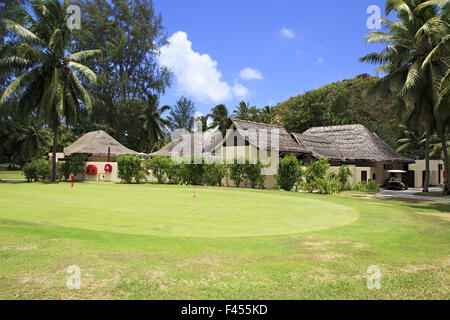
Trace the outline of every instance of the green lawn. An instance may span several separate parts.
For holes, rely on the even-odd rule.
[[[450,205],[437,203],[419,203],[351,197],[347,195],[329,196],[243,189],[149,185],[129,185],[78,183],[72,191],[69,184],[0,183],[0,299],[99,298],[166,299],[450,299]],[[70,290],[66,287],[67,269],[71,264],[81,267],[82,289]],[[381,290],[368,290],[366,269],[375,264],[382,270]]]
[[[12,171],[0,170],[0,180],[26,180],[22,171]]]

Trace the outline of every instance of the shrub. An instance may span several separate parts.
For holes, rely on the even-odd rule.
[[[28,182],[32,181],[33,179],[36,180],[38,179],[37,176],[35,160],[25,164],[22,169],[26,178]]]
[[[241,182],[245,179],[245,160],[240,160],[239,162],[236,158],[233,163],[227,165],[229,174],[229,178],[233,181],[236,187],[240,187]]]
[[[341,192],[351,190],[351,186],[349,182],[349,178],[353,176],[350,170],[347,166],[343,165],[341,165],[338,172],[335,177],[339,185],[339,190],[337,191]]]
[[[354,191],[359,191],[361,192],[374,194],[379,192],[380,190],[380,186],[375,181],[363,182],[361,181],[354,185],[352,189]]]
[[[133,178],[139,177],[136,181],[138,183],[140,182],[139,178],[143,169],[142,166],[142,162],[140,158],[136,155],[125,155],[117,157],[118,167],[118,176],[122,179],[126,181],[126,183],[131,183]]]
[[[264,188],[264,184],[265,178],[266,177],[261,174],[261,169],[263,166],[260,160],[261,159],[257,159],[257,163],[255,164],[251,164],[249,160],[247,158],[246,161],[244,169],[245,178],[250,182],[250,186],[253,188],[258,188],[256,187]]]
[[[46,159],[42,158],[40,159],[35,159],[24,165],[23,169],[25,177],[26,177],[27,181],[31,181],[33,179],[36,181],[46,181],[50,180],[51,172],[51,162]]]
[[[279,160],[279,166],[278,173],[276,177],[278,186],[282,189],[287,191],[291,191],[295,184],[299,182],[303,174],[303,170],[300,163],[295,156],[291,154]]]
[[[147,170],[150,170],[157,180],[159,184],[163,184],[166,183],[167,179],[166,173],[168,164],[167,163],[169,160],[171,163],[171,160],[167,158],[161,157],[155,157],[151,159],[144,162],[144,165]]]
[[[222,181],[226,175],[226,166],[223,164],[211,163],[213,164],[205,164],[204,167],[204,180],[206,184],[213,186],[219,185],[220,186],[222,185]]]
[[[330,164],[326,158],[322,157],[320,159],[308,165],[304,175],[305,177],[305,181],[302,185],[302,189],[308,192],[312,192],[317,191],[321,193],[326,193],[328,189],[327,186],[328,177],[326,177],[326,172],[330,166]]]
[[[85,167],[85,165],[86,155],[82,154],[75,154],[71,156],[69,162],[70,169],[70,173],[74,174],[76,177],[76,175],[84,173]]]
[[[180,167],[180,173],[181,183],[189,185],[202,185],[204,178],[204,158],[200,157],[193,156],[184,160],[183,163],[179,165]]]
[[[57,162],[57,175],[65,180],[68,180],[70,177],[71,172],[70,167],[70,162],[68,161],[65,161],[61,162]]]

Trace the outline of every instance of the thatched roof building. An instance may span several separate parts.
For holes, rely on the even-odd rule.
[[[87,133],[78,139],[72,144],[64,149],[64,156],[70,156],[73,154],[86,154],[97,157],[108,157],[106,156],[116,157],[122,155],[135,154],[139,154],[135,151],[127,148],[121,144],[103,130],[100,130]]]
[[[413,163],[414,161],[397,153],[385,142],[375,134],[362,125],[347,125],[310,128],[302,134],[292,133],[297,142],[307,147],[315,158],[325,157],[333,162],[351,163],[360,162],[388,162]]]
[[[235,118],[230,118],[228,122],[227,128],[233,130],[235,135],[238,136],[248,144],[260,150],[267,151],[271,151],[272,148],[271,133],[278,130],[279,134],[279,151],[283,153],[311,154],[311,152],[302,144],[295,141],[291,136],[283,127],[269,124],[237,119]],[[218,143],[209,146],[205,151],[211,151],[222,142],[217,141]],[[256,135],[251,138],[248,136],[252,130]],[[226,140],[229,137],[225,137]]]
[[[214,143],[214,142],[217,137],[214,133],[208,131],[206,132],[199,132],[182,135],[176,139],[172,141],[156,152],[150,153],[150,157],[170,157],[174,156],[182,158],[182,157],[189,156],[202,155],[205,148]]]

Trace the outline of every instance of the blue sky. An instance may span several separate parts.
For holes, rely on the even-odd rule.
[[[369,31],[366,22],[370,15],[366,12],[369,5],[378,5],[384,12],[384,0],[303,1],[299,0],[194,0],[190,1],[172,0],[154,0],[155,7],[162,15],[164,25],[170,38],[170,45],[162,50],[160,63],[171,67],[175,73],[174,84],[161,99],[161,104],[173,105],[182,94],[194,101],[197,110],[202,113],[208,113],[210,108],[223,102],[231,112],[241,99],[257,106],[274,105],[296,95],[332,82],[352,78],[361,73],[375,74],[373,65],[359,63],[359,58],[372,51],[378,51],[380,47],[364,43],[364,36]]]

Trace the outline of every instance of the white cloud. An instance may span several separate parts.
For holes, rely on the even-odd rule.
[[[209,102],[220,103],[229,100],[238,94],[241,94],[248,89],[236,82],[232,88],[227,82],[222,80],[222,74],[217,67],[217,62],[212,59],[208,54],[201,54],[192,50],[192,42],[189,41],[185,32],[180,31],[173,34],[168,40],[168,44],[162,48],[158,60],[160,64],[165,66],[172,70],[176,78],[178,90],[182,93],[192,97],[203,102]]]
[[[244,98],[248,97],[250,92],[249,92],[248,88],[247,88],[236,81],[235,80],[233,88],[232,89],[234,96],[236,96],[238,98]]]
[[[263,75],[262,74],[259,70],[250,68],[246,68],[240,71],[240,75],[241,79],[248,80],[261,80],[263,79]]]
[[[317,63],[319,64],[323,64],[325,61],[322,57],[318,57],[317,59]]]
[[[289,29],[284,27],[284,28],[281,29],[280,32],[281,35],[286,38],[291,39],[295,37],[295,34],[293,30]]]

